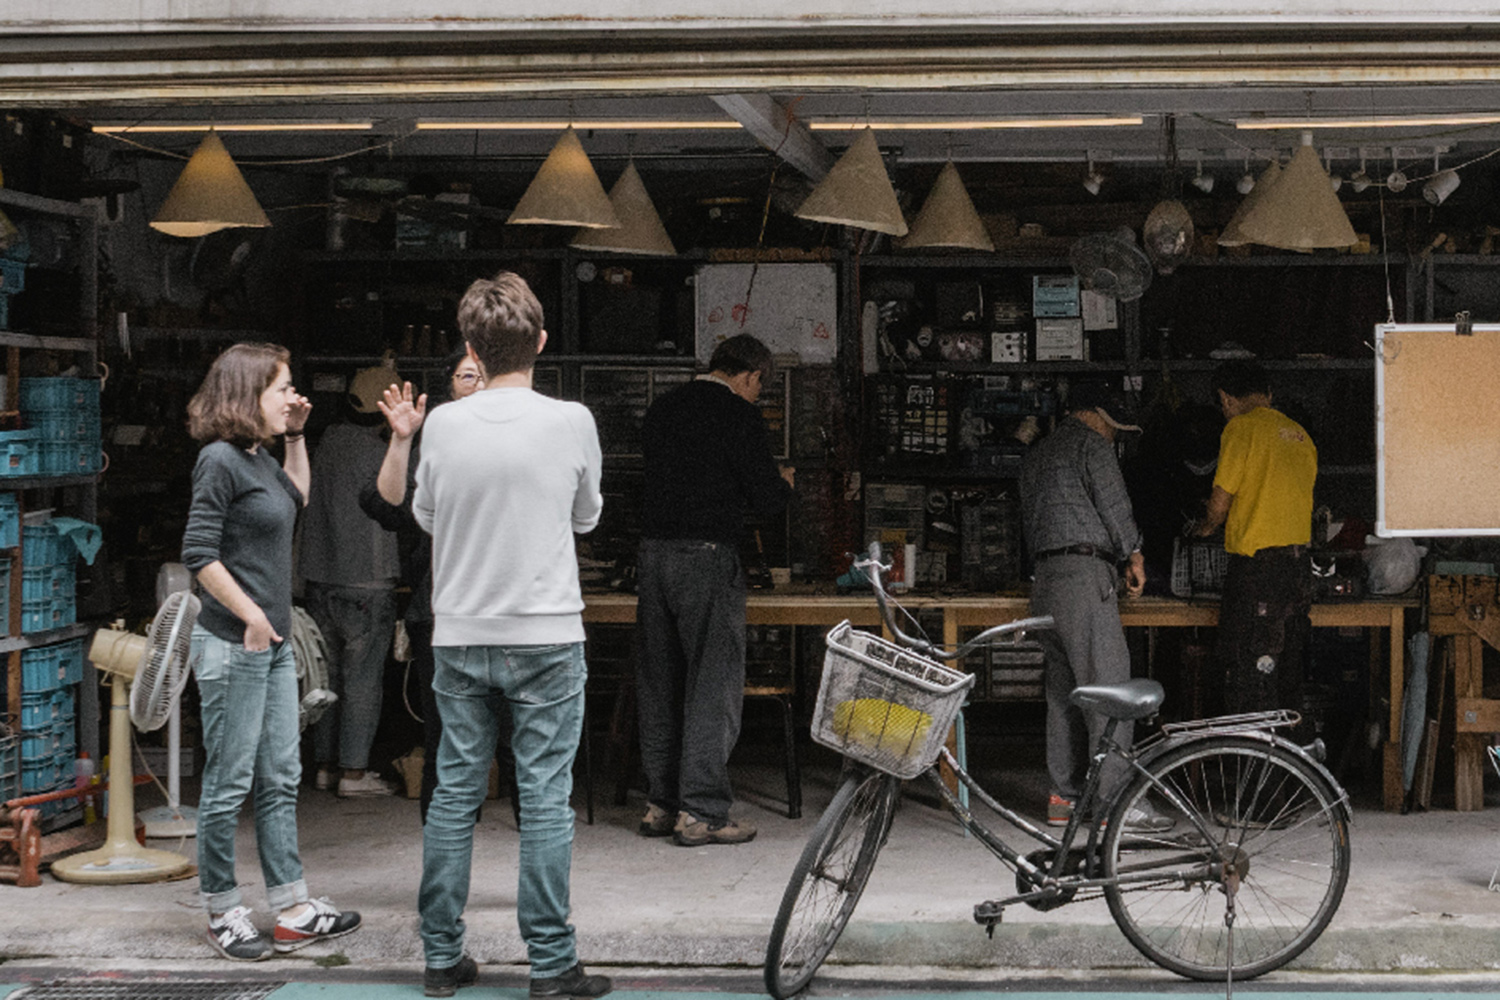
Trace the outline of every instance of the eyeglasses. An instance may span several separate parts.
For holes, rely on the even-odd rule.
[[[473,385],[481,379],[480,373],[467,372],[455,374],[452,379],[464,385]]]

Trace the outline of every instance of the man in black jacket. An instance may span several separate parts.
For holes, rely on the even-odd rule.
[[[756,834],[753,825],[728,818],[733,798],[726,765],[740,728],[745,670],[745,584],[738,553],[746,514],[769,515],[782,510],[791,494],[794,469],[777,467],[756,401],[773,368],[770,350],[753,336],[739,335],[721,343],[710,358],[709,373],[657,400],[648,410],[643,427],[644,459],[643,535],[638,564],[638,636],[637,692],[642,760],[647,779],[648,809],[638,828],[643,837],[673,836],[682,847],[747,842]]]

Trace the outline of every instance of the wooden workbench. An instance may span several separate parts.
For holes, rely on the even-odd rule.
[[[1390,720],[1383,761],[1383,803],[1386,810],[1399,810],[1403,798],[1399,740],[1404,679],[1405,609],[1416,606],[1416,600],[1392,598],[1313,605],[1310,615],[1313,627],[1357,627],[1389,631]],[[752,591],[747,598],[747,623],[754,625],[793,625],[831,627],[844,620],[860,626],[880,626],[879,610],[871,594],[833,595],[796,587],[769,591]],[[943,644],[955,645],[963,628],[992,626],[1028,616],[1029,600],[1024,596],[953,596],[904,594],[899,598],[903,607],[912,612],[937,609],[943,613]],[[1119,604],[1122,622],[1127,627],[1189,627],[1218,625],[1218,603],[1149,596],[1136,598],[1122,597]],[[584,622],[630,624],[635,620],[636,596],[619,593],[585,594]]]

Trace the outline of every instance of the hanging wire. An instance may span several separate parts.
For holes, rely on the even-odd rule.
[[[286,166],[309,165],[340,161],[385,150],[390,151],[397,145],[416,134],[418,130],[414,127],[406,132],[382,142],[342,153],[318,157],[282,160],[236,160],[240,166]],[[191,155],[148,145],[114,132],[105,132],[96,134],[158,155],[187,161]]]

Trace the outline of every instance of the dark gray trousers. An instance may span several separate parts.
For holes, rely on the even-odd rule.
[[[637,658],[637,696],[640,745],[649,801],[673,813],[682,810],[713,825],[727,820],[733,798],[727,763],[740,731],[745,675],[745,584],[737,551],[727,544],[698,541],[645,539],[641,544],[638,563]]]
[[[1043,646],[1045,659],[1046,719],[1046,759],[1053,792],[1076,801],[1082,792],[1090,757],[1107,721],[1103,716],[1084,712],[1068,703],[1069,694],[1077,686],[1120,682],[1130,678],[1131,664],[1117,605],[1117,573],[1112,566],[1093,556],[1059,555],[1037,564],[1030,601],[1032,615],[1052,615],[1056,627],[1034,633]],[[1125,776],[1123,761],[1108,761],[1099,790],[1107,802]],[[1128,749],[1133,739],[1133,723],[1123,722],[1116,727],[1114,740]]]

